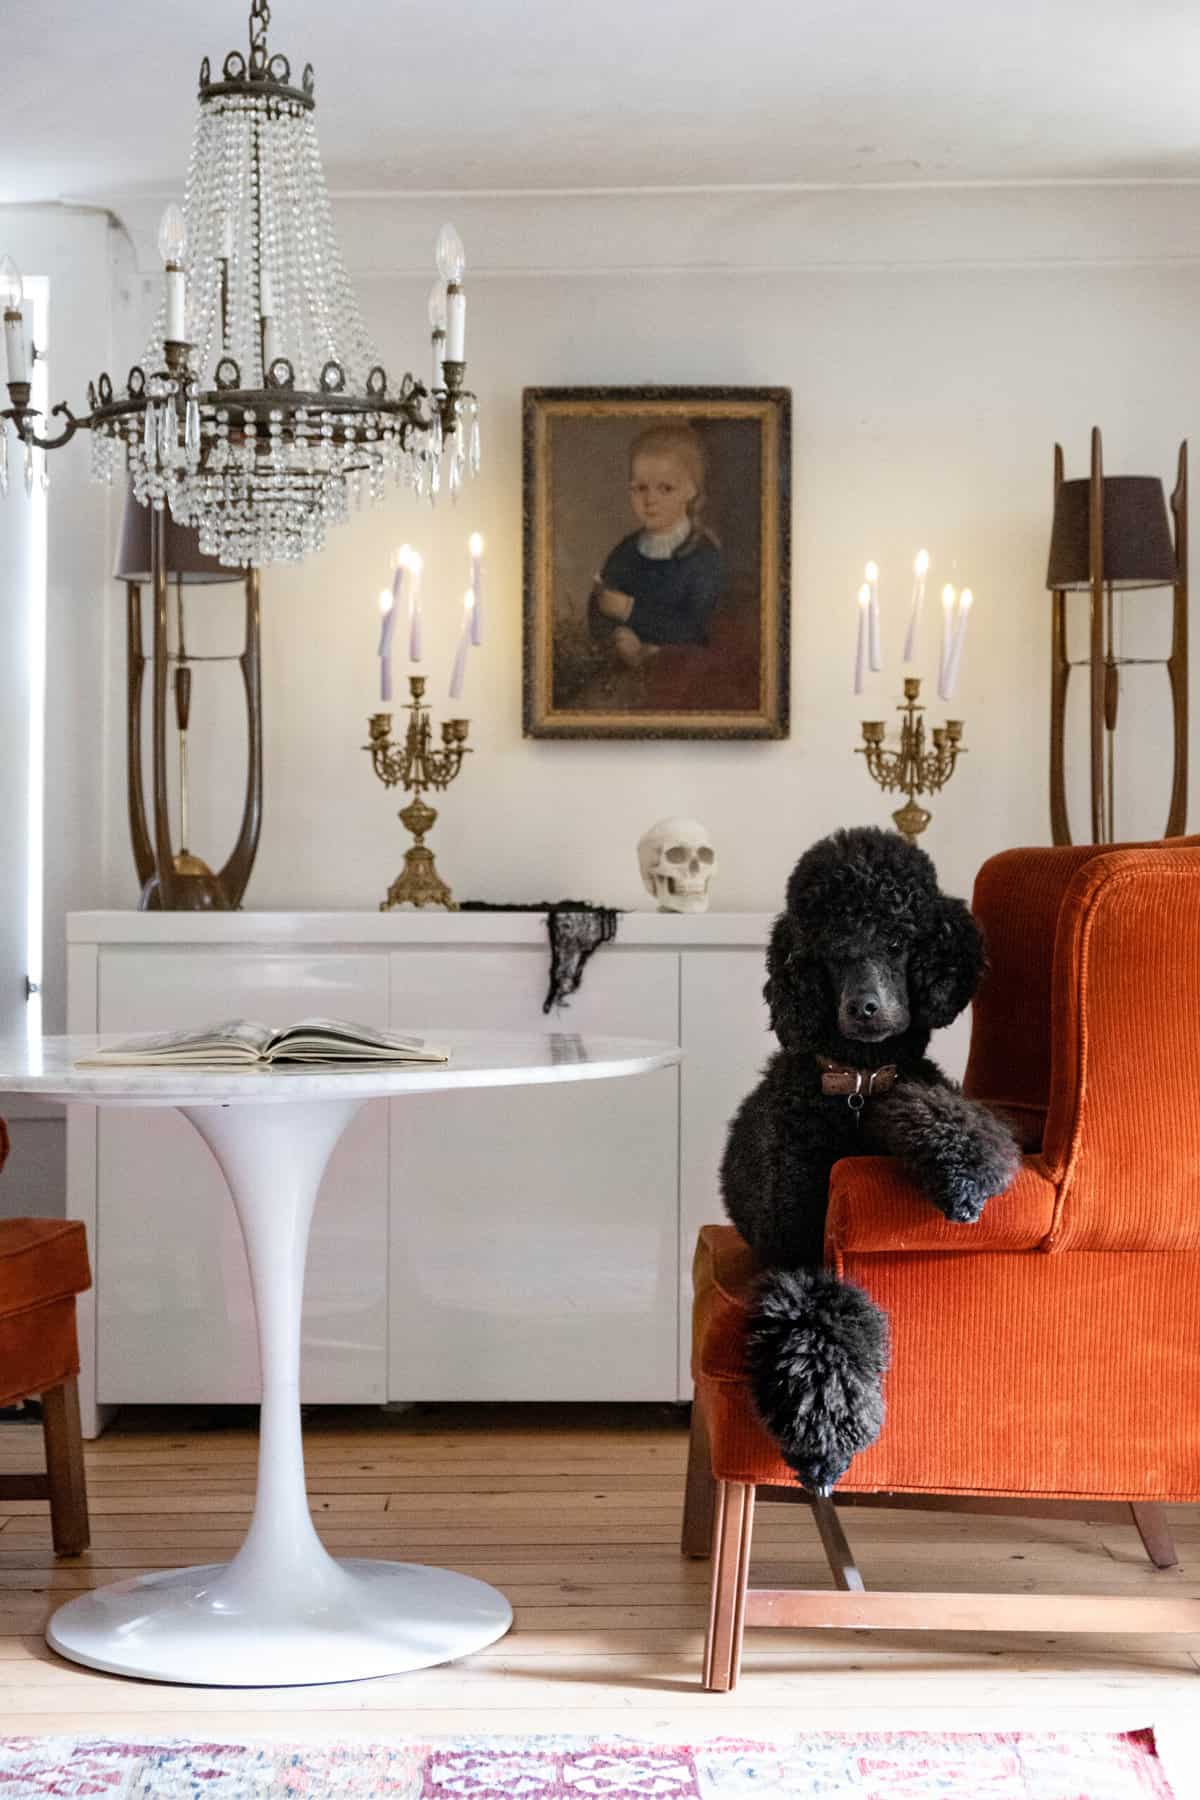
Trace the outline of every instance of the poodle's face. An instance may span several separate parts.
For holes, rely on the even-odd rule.
[[[929,856],[892,833],[865,828],[837,833],[813,846],[798,862],[788,885],[786,910],[776,920],[768,953],[767,999],[775,1032],[786,1049],[863,1061],[921,1056],[931,1030],[949,1023],[969,1003],[983,969],[981,933],[963,902],[941,895]],[[870,1046],[881,1047],[872,1060]]]
[[[823,957],[829,992],[836,1004],[837,1029],[844,1038],[867,1043],[880,1042],[908,1030],[911,1018],[907,978],[909,947],[908,935],[897,927],[867,926],[852,938],[825,946]]]

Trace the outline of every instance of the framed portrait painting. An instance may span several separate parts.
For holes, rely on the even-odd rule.
[[[527,388],[524,399],[524,723],[526,736],[557,738],[782,738],[788,733],[790,532],[790,392],[784,388]]]

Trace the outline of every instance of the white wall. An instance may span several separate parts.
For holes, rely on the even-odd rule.
[[[1194,197],[1186,188],[571,197],[342,202],[338,215],[357,287],[388,364],[423,369],[428,249],[440,214],[452,209],[472,256],[469,372],[483,403],[485,475],[455,510],[444,502],[433,515],[399,495],[335,532],[323,557],[264,578],[266,806],[262,845],[247,901],[252,907],[374,907],[399,865],[405,838],[360,748],[375,700],[376,593],[403,538],[423,549],[435,620],[427,662],[435,704],[443,709],[471,529],[488,542],[488,643],[471,664],[467,702],[476,757],[444,800],[433,843],[458,895],[517,900],[574,894],[623,905],[644,905],[632,849],[643,827],[664,812],[696,813],[711,826],[723,856],[718,907],[772,909],[797,850],[839,823],[888,822],[890,809],[853,753],[861,717],[885,715],[900,696],[900,650],[912,552],[928,543],[939,587],[948,565],[978,596],[959,697],[969,754],[939,798],[926,842],[951,887],[967,892],[980,861],[1006,844],[1047,841],[1048,598],[1043,589],[1054,439],[1065,443],[1069,473],[1086,473],[1089,427],[1103,425],[1110,470],[1173,472],[1178,441],[1196,425],[1200,367],[1194,324],[1200,296]],[[520,399],[523,385],[638,382],[786,384],[794,394],[792,734],[782,744],[525,742],[520,707],[521,516]],[[242,778],[236,706],[221,710],[215,751],[196,700],[197,848],[217,862],[232,836]],[[1118,829],[1161,832],[1168,791],[1159,675],[1128,732]],[[887,670],[857,703],[849,690],[856,587],[868,555],[883,565]],[[134,890],[122,833],[109,831],[108,895],[131,902]],[[129,217],[140,244],[150,239],[150,208]],[[923,668],[932,677],[936,652],[931,628]],[[232,613],[216,637],[237,642]]]

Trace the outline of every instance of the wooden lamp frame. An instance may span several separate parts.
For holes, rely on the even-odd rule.
[[[1090,590],[1089,656],[1090,692],[1090,730],[1089,745],[1091,842],[1113,842],[1112,752],[1116,727],[1119,661],[1114,654],[1112,589],[1106,585],[1104,566],[1104,483],[1101,432],[1092,428],[1088,518]],[[1169,500],[1174,529],[1176,577],[1173,587],[1172,645],[1166,665],[1172,703],[1174,735],[1172,784],[1164,837],[1180,836],[1185,828],[1188,774],[1188,695],[1187,688],[1188,572],[1187,441],[1180,445],[1176,484]],[[1067,648],[1066,588],[1052,590],[1051,714],[1050,735],[1050,802],[1052,841],[1056,845],[1072,844],[1065,780],[1065,710],[1071,666]],[[1065,479],[1062,445],[1054,445],[1054,495]]]

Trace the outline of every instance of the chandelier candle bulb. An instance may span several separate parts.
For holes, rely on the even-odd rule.
[[[945,669],[943,699],[952,699],[959,678],[968,616],[973,603],[973,594],[969,588],[964,588],[959,596],[953,636]]]
[[[915,656],[925,596],[926,579],[930,564],[930,557],[927,550],[921,549],[914,560],[914,581],[912,607],[903,653],[903,662],[911,662]]]
[[[878,586],[879,580],[879,566],[873,559],[866,565],[864,573],[869,592],[869,602],[868,661],[870,670],[877,672],[882,669],[879,600]]]
[[[483,640],[482,558],[484,545],[482,536],[477,532],[472,534],[469,540],[469,548],[471,560],[471,589],[473,597],[471,616],[471,640],[473,645],[480,646]]]
[[[440,276],[434,282],[429,295],[427,308],[431,334],[432,358],[432,388],[435,392],[444,386],[443,360],[445,355],[447,310],[446,285]]]
[[[943,615],[938,684],[939,697],[945,698],[945,687],[954,631],[954,615],[957,596],[953,585],[947,583],[942,590],[942,601]]]
[[[8,384],[29,382],[27,350],[23,315],[20,310],[11,308],[6,305],[4,313],[4,334]]]
[[[448,223],[441,228],[436,247],[436,258],[439,275],[446,284],[446,341],[443,355],[447,362],[463,362],[465,355],[465,322],[466,300],[461,284],[465,266],[465,254],[461,239],[453,225]]]
[[[857,598],[858,608],[858,626],[853,691],[856,696],[863,692],[868,625],[868,611],[870,603],[871,591],[869,585],[865,583],[860,587]]]
[[[23,280],[11,256],[5,255],[0,262],[0,301],[4,314],[4,333],[8,384],[29,382],[29,362],[23,314]]]
[[[185,338],[186,284],[184,261],[187,244],[186,226],[183,213],[177,203],[171,201],[163,212],[158,233],[158,247],[164,263],[165,279],[165,313],[164,336],[166,342],[183,342]]]

